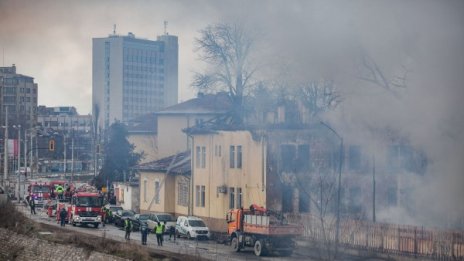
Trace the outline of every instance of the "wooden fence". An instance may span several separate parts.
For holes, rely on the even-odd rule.
[[[381,223],[376,223],[364,221],[344,219],[340,221],[339,240],[340,244],[346,247],[370,250],[387,253],[392,253],[402,255],[408,255],[418,257],[425,257],[442,260],[464,260],[464,231],[457,231],[433,229],[407,225],[401,225]],[[304,229],[304,237],[318,241],[331,242],[335,242],[336,227],[334,218],[326,219],[324,227],[322,227],[320,219],[310,215],[301,214],[299,215],[287,215],[289,222],[303,225]]]

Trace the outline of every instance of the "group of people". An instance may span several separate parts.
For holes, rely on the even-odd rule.
[[[164,236],[165,231],[166,233],[166,222],[162,223],[157,221],[157,225],[154,227],[153,231],[156,235],[157,241],[158,246],[163,246]],[[147,245],[147,238],[150,231],[146,222],[141,222],[140,226],[141,238],[142,245]],[[125,231],[125,238],[126,240],[130,240],[130,236],[132,229],[132,225],[133,227],[132,221],[129,219],[125,219],[124,227]],[[175,236],[175,227],[171,226],[169,232],[169,239],[170,241],[172,236],[173,237],[175,242],[176,237]]]

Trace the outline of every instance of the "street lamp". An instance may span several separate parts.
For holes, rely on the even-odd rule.
[[[331,127],[322,121],[319,122],[326,127],[331,131],[340,139],[339,158],[338,188],[337,195],[337,210],[336,225],[335,246],[336,250],[335,251],[336,255],[338,252],[339,239],[340,221],[340,212],[341,192],[341,173],[343,161],[343,138]]]
[[[21,173],[20,169],[21,163],[21,125],[13,125],[13,129],[14,128],[18,130],[18,154],[17,165],[18,181],[17,190],[18,202],[20,202],[20,179]]]

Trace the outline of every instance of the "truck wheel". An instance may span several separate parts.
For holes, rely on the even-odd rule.
[[[231,243],[231,245],[233,249],[235,252],[239,252],[241,250],[238,238],[237,237],[233,237]]]
[[[256,256],[261,256],[265,254],[266,253],[264,243],[262,240],[256,240],[255,243],[254,248],[254,252]]]
[[[99,227],[99,223],[94,223],[94,228],[98,228]]]
[[[74,222],[72,222],[72,226],[74,226],[75,228],[76,224],[75,222]]]
[[[187,239],[189,240],[193,239],[192,238],[189,232],[187,234]]]

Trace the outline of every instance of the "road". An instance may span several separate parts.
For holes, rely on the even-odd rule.
[[[157,246],[155,234],[148,235],[147,247],[154,250],[159,249],[165,251],[199,257],[210,260],[283,260],[310,260],[309,256],[302,254],[301,251],[297,251],[290,257],[269,256],[263,257],[256,257],[253,253],[251,248],[242,251],[238,253],[232,251],[231,247],[223,244],[219,244],[210,240],[191,240],[180,238],[172,241],[168,240],[169,236],[165,236],[163,247]],[[99,226],[99,228],[87,227],[74,227],[71,225],[66,225],[65,229],[88,234],[100,237],[104,237],[123,242],[125,241],[124,237],[125,233],[122,229],[113,225]],[[51,225],[58,226],[55,218],[49,218],[46,213],[42,208],[38,208],[37,215],[31,215],[30,210],[23,205],[18,205],[18,209],[34,221]],[[131,244],[141,244],[141,236],[140,232],[131,232]]]

